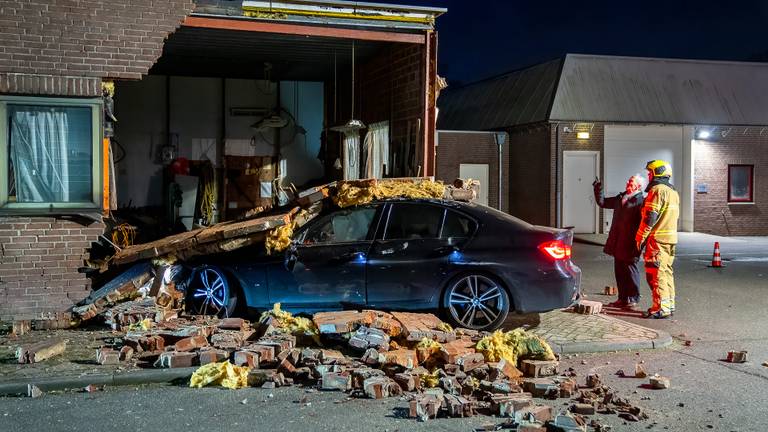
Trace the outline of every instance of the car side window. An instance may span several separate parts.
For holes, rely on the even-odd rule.
[[[441,238],[445,238],[458,237],[462,238],[469,237],[475,229],[475,222],[471,220],[471,219],[451,210],[446,210],[446,214],[441,234]]]
[[[384,238],[388,240],[393,239],[421,239],[438,238],[440,229],[442,222],[445,209],[441,207],[429,205],[399,203],[392,205]]]
[[[337,243],[363,241],[369,237],[369,232],[377,210],[378,209],[374,206],[341,210],[322,217],[319,221],[311,226],[299,240],[301,244],[306,245],[329,243]]]

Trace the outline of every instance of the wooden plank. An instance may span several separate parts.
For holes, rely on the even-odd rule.
[[[253,233],[267,231],[276,227],[290,223],[290,212],[280,215],[263,217],[240,222],[227,222],[215,225],[211,227],[195,230],[163,238],[149,243],[132,246],[121,251],[115,255],[112,262],[118,265],[133,262],[138,260],[162,256],[172,253],[178,253],[199,247],[202,245],[216,241],[245,236]],[[186,256],[191,256],[187,252]]]
[[[297,35],[328,37],[363,40],[420,44],[426,44],[426,37],[424,33],[405,33],[352,29],[336,27],[279,23],[246,19],[211,18],[204,17],[187,16],[181,25],[189,27],[260,32]]]

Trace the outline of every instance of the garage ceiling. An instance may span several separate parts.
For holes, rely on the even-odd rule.
[[[334,58],[336,54],[339,77],[346,75],[351,63],[352,40],[339,38],[280,34],[244,31],[185,27],[181,26],[165,43],[162,56],[151,70],[150,74],[264,79],[264,62],[272,64],[271,80],[295,80],[320,81],[333,79]],[[356,64],[364,64],[390,43],[385,42],[356,40]]]

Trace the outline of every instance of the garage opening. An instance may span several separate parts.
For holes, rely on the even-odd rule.
[[[167,39],[162,56],[142,81],[119,81],[115,89],[115,131],[113,144],[117,215],[130,225],[146,226],[137,242],[193,227],[239,218],[258,210],[287,203],[297,190],[343,178],[416,176],[424,173],[423,151],[426,113],[425,36],[394,33],[391,41],[183,26]]]

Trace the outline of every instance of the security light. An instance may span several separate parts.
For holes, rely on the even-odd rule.
[[[697,132],[697,138],[700,139],[706,139],[710,138],[711,134],[712,133],[708,130],[702,129]]]
[[[590,137],[590,133],[585,131],[583,132],[577,132],[577,139],[589,139]]]

